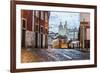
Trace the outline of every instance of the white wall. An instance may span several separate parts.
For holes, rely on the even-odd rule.
[[[11,73],[9,72],[10,66],[10,0],[1,0],[0,5],[0,73]],[[99,43],[100,38],[99,38],[98,39],[97,41],[98,43],[98,47],[97,45],[98,49],[98,67],[96,68],[92,68],[78,69],[74,69],[62,70],[48,71],[34,72],[35,73],[88,73],[86,72],[91,73],[99,73],[100,71],[100,56],[99,58],[100,52],[99,54],[100,49],[99,49],[100,47],[99,45],[100,41]],[[98,5],[98,16],[97,14],[98,18],[98,28],[97,26],[98,31],[98,33],[100,30],[100,19],[99,21],[100,17],[100,1],[98,0],[32,0],[35,1],[42,1],[49,2],[64,3],[79,4],[83,4],[94,5]],[[100,37],[100,33],[97,34],[99,35],[97,36]],[[31,73],[33,73],[32,71]]]

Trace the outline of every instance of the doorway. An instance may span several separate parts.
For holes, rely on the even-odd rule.
[[[22,27],[21,32],[22,30],[21,35],[22,33],[21,38],[21,47],[24,48],[26,47],[25,40],[26,32],[27,20],[24,18],[22,18]]]

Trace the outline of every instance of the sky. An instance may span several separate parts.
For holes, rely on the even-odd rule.
[[[51,31],[57,33],[58,31],[58,27],[60,24],[61,21],[63,26],[65,23],[65,21],[67,21],[67,25],[69,29],[75,28],[75,27],[79,28],[80,22],[80,13],[68,12],[50,12],[49,25],[49,31]]]

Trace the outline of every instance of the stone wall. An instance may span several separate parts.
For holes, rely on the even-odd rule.
[[[27,48],[30,48],[34,46],[34,32],[30,31],[27,30],[26,33],[25,39],[26,37],[25,42]]]

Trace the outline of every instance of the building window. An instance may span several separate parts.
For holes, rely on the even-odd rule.
[[[35,31],[39,31],[39,25],[35,25]]]
[[[22,18],[22,29],[26,30],[27,28],[27,19],[26,18]]]
[[[36,17],[39,17],[39,11],[36,11]]]
[[[40,32],[43,32],[43,27],[41,27],[40,30]]]
[[[44,13],[45,12],[41,11],[41,18],[43,21],[44,17]]]
[[[45,13],[45,20],[47,23],[48,19],[48,15],[46,11]]]
[[[36,17],[35,19],[35,23],[39,24],[39,18]]]
[[[48,33],[48,29],[45,29],[45,33],[49,34]]]

